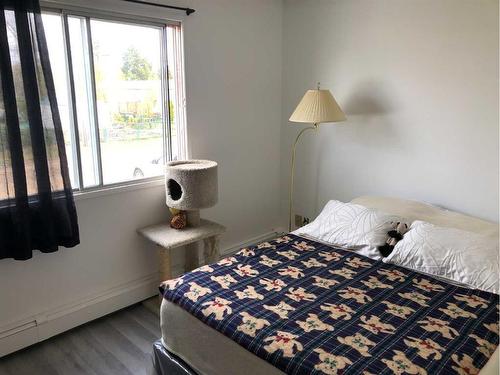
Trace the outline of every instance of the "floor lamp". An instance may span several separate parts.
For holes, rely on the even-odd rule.
[[[316,90],[308,90],[299,103],[289,119],[290,122],[305,123],[309,123],[313,125],[301,130],[297,136],[293,145],[291,160],[290,189],[289,190],[289,223],[288,230],[292,231],[293,199],[294,177],[296,146],[301,136],[308,130],[317,130],[320,123],[329,123],[345,121],[346,117],[329,90],[321,90],[318,82],[318,86]]]

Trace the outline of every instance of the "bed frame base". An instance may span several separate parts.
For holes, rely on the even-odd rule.
[[[153,345],[152,360],[153,367],[151,371],[151,375],[200,375],[193,370],[181,359],[175,355],[169,352],[162,344],[161,340],[157,340]]]

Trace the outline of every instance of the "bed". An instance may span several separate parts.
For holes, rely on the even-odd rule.
[[[498,334],[487,328],[498,324],[498,294],[469,289],[403,268],[386,264],[293,233],[246,249],[214,266],[204,267],[164,285],[164,299],[161,306],[162,339],[153,347],[156,372],[160,374],[227,374],[340,373],[384,373],[437,374],[466,373],[469,357],[481,375],[498,374]],[[498,237],[498,225],[421,203],[376,197],[361,197],[352,202],[409,218]],[[284,284],[273,284],[279,278]],[[340,293],[343,303],[337,303]]]

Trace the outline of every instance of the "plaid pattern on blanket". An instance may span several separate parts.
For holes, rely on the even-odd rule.
[[[222,333],[256,355],[290,374],[475,374],[483,367],[498,345],[499,296],[491,293],[458,287],[419,273],[363,257],[352,252],[334,248],[291,234],[256,246],[243,249],[236,255],[197,269],[178,278],[164,282],[160,288],[165,298],[177,304],[211,327]]]

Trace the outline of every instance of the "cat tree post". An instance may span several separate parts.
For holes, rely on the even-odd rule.
[[[200,211],[198,210],[188,210],[186,213],[187,220],[187,224],[188,226],[193,227],[199,226],[200,222]]]

